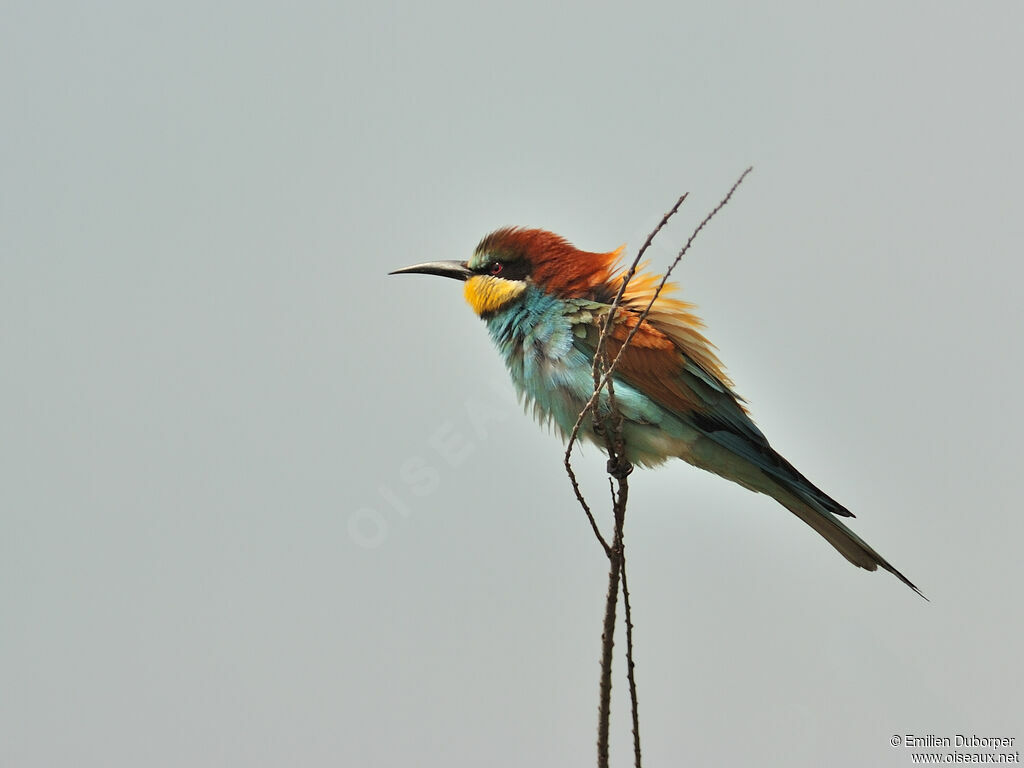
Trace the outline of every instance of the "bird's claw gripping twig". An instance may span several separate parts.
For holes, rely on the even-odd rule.
[[[609,458],[606,467],[607,473],[618,480],[623,480],[631,474],[634,468],[632,464],[624,458],[620,457],[616,458]]]

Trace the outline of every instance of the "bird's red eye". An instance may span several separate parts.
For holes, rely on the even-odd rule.
[[[500,262],[496,261],[489,264],[489,274],[493,276],[499,275],[503,271],[504,265]]]

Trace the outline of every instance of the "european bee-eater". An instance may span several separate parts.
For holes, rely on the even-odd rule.
[[[920,594],[908,579],[838,519],[854,515],[814,485],[773,449],[749,416],[708,339],[702,334],[703,323],[693,314],[693,305],[671,297],[672,285],[667,283],[620,359],[613,377],[615,402],[622,418],[621,434],[626,458],[632,465],[655,466],[674,456],[754,491],[771,496],[814,529],[854,565],[874,572],[880,565]],[[540,229],[504,228],[484,237],[468,261],[443,261],[418,264],[392,272],[433,274],[464,281],[466,300],[485,323],[506,364],[519,395],[542,423],[552,423],[568,437],[594,389],[593,362],[602,328],[625,276],[619,262],[624,248],[604,253],[581,251],[560,236]],[[607,345],[609,359],[614,359],[655,292],[661,277],[644,271],[642,266],[628,284],[611,324]],[[604,448],[603,439],[595,434],[592,416],[581,424],[580,435]],[[609,408],[607,396],[599,402],[600,415]]]

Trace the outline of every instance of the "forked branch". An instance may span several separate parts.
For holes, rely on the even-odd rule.
[[[625,609],[627,677],[630,690],[635,767],[641,768],[638,707],[633,656],[633,625],[626,573],[626,561],[623,541],[625,516],[629,489],[628,478],[633,468],[627,458],[622,433],[622,415],[616,403],[613,380],[616,367],[660,295],[671,274],[702,230],[727,203],[752,169],[747,167],[725,196],[697,226],[666,271],[646,307],[638,315],[632,307],[625,310],[636,315],[636,320],[613,359],[608,359],[607,340],[622,311],[621,304],[629,283],[652,242],[685,201],[687,194],[681,196],[649,235],[623,276],[620,287],[606,315],[596,347],[593,365],[594,390],[578,417],[572,430],[564,456],[564,465],[577,499],[584,511],[597,539],[609,560],[608,586],[603,624],[599,700],[598,767],[608,767],[612,660],[618,596],[621,584]],[[607,470],[610,476],[614,526],[611,543],[604,537],[582,492],[571,463],[572,451],[587,417],[591,417],[593,436],[601,438],[608,456]],[[607,407],[597,407],[607,389]]]

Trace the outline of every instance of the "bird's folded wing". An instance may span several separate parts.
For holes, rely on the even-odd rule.
[[[752,421],[722,372],[707,370],[712,366],[699,364],[696,358],[714,356],[708,349],[696,351],[679,333],[666,334],[662,323],[648,317],[637,329],[639,313],[621,309],[612,325],[607,343],[608,360],[615,360],[632,330],[636,328],[633,338],[622,353],[614,377],[648,396],[659,405],[732,453],[752,463],[768,475],[824,510],[842,516],[853,516],[850,512],[821,491],[770,446],[764,435]],[[605,305],[591,305],[586,312],[573,315],[578,321],[574,342],[593,356],[609,307]],[[722,367],[715,357],[716,369]]]

